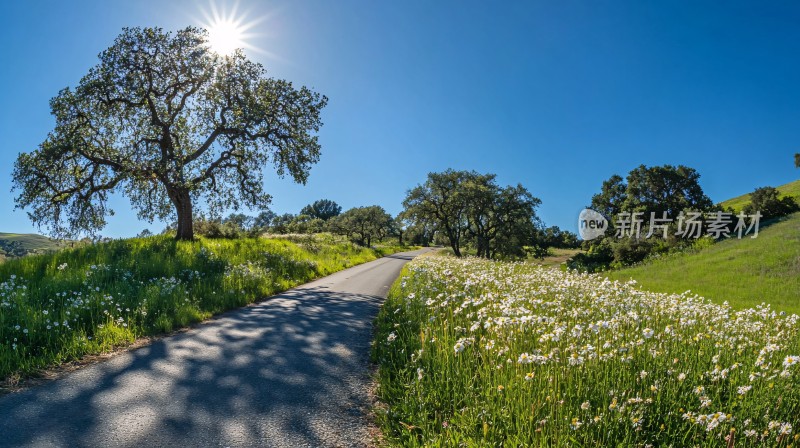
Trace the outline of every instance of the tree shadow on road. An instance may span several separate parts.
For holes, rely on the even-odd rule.
[[[364,411],[369,407],[367,395],[369,352],[373,320],[383,299],[377,296],[343,293],[317,287],[284,292],[256,305],[225,313],[187,332],[157,341],[153,344],[71,374],[45,386],[0,398],[0,446],[40,445],[51,446],[217,446],[358,446],[367,439]]]

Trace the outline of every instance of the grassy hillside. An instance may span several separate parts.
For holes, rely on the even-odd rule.
[[[158,334],[191,324],[228,309],[239,307],[258,299],[348,267],[372,260],[401,248],[368,249],[337,241],[331,237],[305,237],[296,241],[263,238],[228,240],[199,240],[191,242],[179,242],[165,236],[116,241],[12,260],[0,265],[0,379],[21,375],[87,354],[107,351],[120,344],[126,344],[141,336]]]
[[[12,242],[19,242],[23,247],[29,251],[45,252],[46,251],[56,250],[63,247],[63,243],[57,240],[54,240],[44,236],[36,234],[0,233],[0,240],[4,240]]]
[[[776,187],[781,194],[781,197],[790,196],[795,198],[800,204],[800,180]],[[725,201],[719,204],[726,208],[730,207],[737,211],[741,211],[744,206],[750,203],[750,194],[748,193]]]
[[[720,303],[727,301],[735,308],[751,307],[763,302],[771,304],[775,309],[800,314],[800,213],[796,213],[762,230],[757,238],[729,239],[695,253],[671,255],[644,265],[608,272],[609,279],[622,280],[635,279],[642,288],[653,291],[673,293],[679,293],[689,290]]]

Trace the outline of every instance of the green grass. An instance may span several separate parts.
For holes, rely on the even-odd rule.
[[[787,196],[793,197],[800,203],[800,180],[799,180],[777,187],[776,187],[780,193],[780,198]],[[749,193],[724,201],[719,204],[725,208],[731,207],[737,212],[741,211],[746,205],[750,203],[750,193]]]
[[[538,259],[534,259],[530,261],[531,263],[546,266],[559,266],[563,264],[572,257],[582,251],[578,249],[549,248],[547,256],[540,260]]]
[[[727,301],[735,308],[740,309],[757,305],[763,302],[771,304],[774,308],[800,314],[800,213],[796,213],[783,220],[761,230],[757,238],[728,239],[694,253],[681,253],[665,257],[642,265],[603,273],[613,280],[624,280],[635,279],[642,288],[653,291],[678,293],[689,290],[720,303]]]
[[[396,246],[388,246],[378,250],[362,248],[324,236],[307,236],[295,242],[285,239],[198,240],[193,242],[178,242],[167,236],[122,240],[7,261],[0,266],[0,379],[27,375],[38,370],[90,354],[104,352],[142,336],[159,334],[183,327],[228,309],[238,307],[321,276],[404,249]]]
[[[379,363],[377,392],[383,403],[376,413],[389,444],[404,447],[672,447],[789,447],[797,443],[800,409],[800,316],[782,316],[766,307],[739,311],[688,294],[670,295],[640,291],[629,284],[606,281],[599,275],[585,275],[527,264],[436,256],[421,257],[408,264],[378,315],[373,357]]]

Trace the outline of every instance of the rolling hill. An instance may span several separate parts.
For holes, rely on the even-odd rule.
[[[35,253],[43,253],[58,250],[64,247],[65,243],[62,241],[52,239],[42,235],[34,234],[0,233],[0,261],[6,258],[12,257],[14,255],[19,255],[18,250],[24,254]]]

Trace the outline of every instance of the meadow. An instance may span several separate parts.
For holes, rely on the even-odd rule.
[[[690,293],[670,294],[641,291],[634,282],[610,281],[599,275],[581,274],[528,264],[435,256],[421,257],[408,264],[378,316],[373,358],[378,364],[378,394],[383,404],[377,413],[389,443],[398,446],[542,446],[707,447],[796,446],[800,421],[800,341],[797,315],[777,312],[766,305],[736,311],[727,304],[716,304]]]
[[[362,248],[329,235],[226,240],[199,239],[191,242],[179,242],[168,236],[120,240],[42,255],[28,256],[0,264],[0,380],[13,381],[44,368],[92,354],[102,353],[132,342],[138,337],[166,333],[202,320],[228,309],[239,307],[318,277],[401,250],[399,246],[387,246],[381,249]]]

